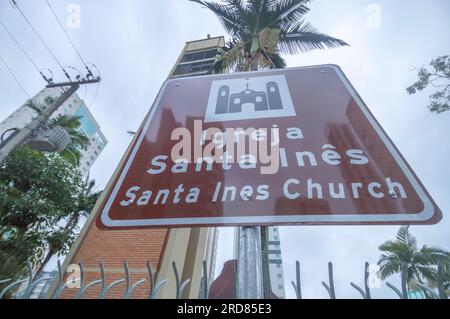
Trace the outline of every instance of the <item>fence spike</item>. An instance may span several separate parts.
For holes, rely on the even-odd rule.
[[[129,297],[136,288],[144,283],[145,283],[146,279],[147,278],[144,278],[140,280],[133,284],[130,289],[126,292],[124,299],[128,299]]]
[[[42,278],[35,281],[30,285],[25,290],[21,296],[20,299],[25,299],[29,298],[31,294],[35,288],[39,283],[44,282],[52,279],[50,278]]]
[[[329,282],[329,286],[327,283],[323,282],[322,283],[323,287],[324,286],[328,293],[331,299],[336,299],[334,285],[333,271],[333,267],[332,262],[329,262],[328,265]]]
[[[175,261],[173,261],[172,264],[176,282],[176,299],[181,299],[182,295],[183,292],[185,288],[190,281],[190,279],[188,279],[184,282],[181,284],[180,285],[180,280],[178,272]]]
[[[168,280],[164,280],[160,281],[155,287],[155,278],[154,273],[151,267],[150,261],[147,261],[147,268],[149,273],[150,283],[149,299],[154,299],[156,296],[157,292],[167,281]]]
[[[367,262],[365,262],[364,279],[364,284],[365,290],[364,290],[359,286],[352,282],[349,284],[354,288],[362,295],[363,299],[371,299],[370,290],[369,285],[368,287],[369,271],[369,263]]]
[[[291,283],[294,289],[296,296],[297,299],[302,299],[301,285],[300,268],[300,262],[298,261],[296,261],[296,282],[292,281],[291,282]]]
[[[29,279],[21,279],[23,280],[18,280],[12,283],[3,289],[0,293],[0,299],[4,298],[3,297],[9,289],[10,289],[28,280]]]
[[[59,259],[57,263],[58,269],[58,284],[56,289],[52,297],[52,299],[58,299],[61,294],[66,287],[67,287],[68,283],[64,283],[64,272],[63,272],[60,260]]]
[[[352,282],[349,284],[354,288],[362,295],[363,299],[368,299],[363,289],[354,283]]]
[[[81,298],[88,289],[93,286],[98,284],[102,283],[102,280],[100,278],[99,280],[95,280],[87,284],[87,285],[80,288],[76,296],[76,299],[81,299]]]
[[[209,293],[208,289],[209,285],[208,282],[208,278],[207,265],[205,260],[203,260],[203,286],[204,298],[202,299],[208,299]]]
[[[401,300],[403,297],[401,291],[393,285],[388,282],[386,282],[386,286],[387,286],[393,290],[399,297]]]

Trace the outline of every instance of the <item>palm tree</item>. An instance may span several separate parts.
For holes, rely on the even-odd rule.
[[[282,68],[287,65],[280,54],[296,54],[318,49],[333,48],[349,45],[344,41],[321,33],[303,18],[310,10],[308,6],[309,0],[226,0],[220,3],[211,1],[197,0],[191,0],[211,10],[218,18],[231,38],[226,45],[223,52],[219,57],[215,67],[216,72],[229,68],[234,68],[240,71],[256,70],[260,68],[267,69]]]
[[[60,155],[73,165],[78,167],[80,163],[81,155],[81,150],[85,150],[89,146],[90,142],[88,137],[80,131],[79,126],[80,128],[81,123],[80,121],[81,117],[69,116],[64,115],[60,115],[53,119],[49,121],[49,126],[60,126],[67,130],[69,134],[70,138],[70,142],[64,150],[60,152]]]
[[[58,115],[57,117],[49,120],[44,126],[51,128],[57,126],[63,127],[68,133],[70,137],[70,143],[59,154],[71,164],[77,167],[79,166],[81,157],[81,150],[85,149],[89,146],[90,142],[88,137],[80,131],[81,122],[80,121],[81,117],[61,115]],[[49,96],[44,99],[45,105],[36,105],[31,99],[26,105],[37,113],[39,114],[45,107],[53,103],[55,100],[53,97]]]
[[[409,232],[409,226],[402,226],[397,233],[395,240],[389,240],[383,243],[379,248],[382,254],[378,262],[380,269],[380,275],[383,280],[396,273],[400,273],[405,270],[408,289],[413,287],[415,281],[423,284],[423,279],[432,280],[435,276],[435,265],[440,262],[448,260],[450,253],[440,248],[435,247],[431,247],[424,245],[422,248],[418,249],[416,238]]]

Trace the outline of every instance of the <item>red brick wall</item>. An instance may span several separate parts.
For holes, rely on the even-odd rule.
[[[84,268],[84,277],[85,284],[97,279],[101,279],[99,264],[102,260],[106,271],[106,280],[108,285],[113,281],[120,279],[125,278],[123,263],[126,259],[130,272],[130,286],[141,279],[146,278],[145,284],[139,286],[129,298],[147,298],[149,294],[149,276],[147,270],[147,261],[150,261],[153,271],[157,271],[161,260],[168,230],[168,229],[123,230],[106,231],[99,230],[93,222],[74,257],[70,263],[73,264],[82,261]],[[123,298],[126,283],[121,283],[109,291],[105,298]],[[86,292],[83,298],[98,298],[100,289],[100,285],[95,285]],[[64,298],[73,298],[79,290],[66,288],[61,297]]]

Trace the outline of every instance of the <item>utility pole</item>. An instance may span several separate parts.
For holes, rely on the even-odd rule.
[[[18,147],[26,142],[28,138],[32,135],[34,131],[42,127],[42,126],[59,107],[77,91],[81,84],[97,83],[101,80],[99,76],[95,79],[83,80],[73,82],[55,83],[50,83],[45,87],[50,88],[71,86],[67,90],[56,99],[53,103],[48,106],[40,113],[28,124],[23,128],[12,134],[12,136],[8,137],[6,141],[0,145],[0,164],[8,157],[8,155]]]

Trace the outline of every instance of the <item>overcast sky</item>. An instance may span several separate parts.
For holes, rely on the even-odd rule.
[[[312,11],[306,16],[319,30],[347,41],[351,47],[321,51],[287,57],[288,67],[331,63],[340,65],[361,96],[412,167],[443,212],[443,220],[436,226],[414,226],[410,229],[418,238],[419,244],[436,245],[450,250],[450,219],[447,213],[450,208],[449,184],[450,179],[449,158],[450,112],[439,115],[431,114],[426,107],[430,91],[414,96],[407,95],[405,88],[414,82],[417,74],[410,68],[428,64],[434,57],[450,54],[450,2],[446,0],[414,1],[317,0],[311,4]],[[71,2],[81,7],[81,26],[67,30],[86,60],[95,63],[100,70],[103,79],[95,100],[95,85],[79,91],[110,142],[92,168],[91,176],[96,179],[100,189],[106,184],[131,139],[125,131],[137,129],[182,49],[186,41],[224,34],[221,25],[212,13],[186,0],[155,1],[141,0],[81,0],[77,1],[53,0],[52,3],[59,17],[64,21],[70,16],[66,11]],[[351,280],[362,286],[364,261],[375,263],[380,255],[377,248],[383,241],[394,237],[398,227],[386,226],[358,227],[312,227],[281,227],[281,236],[287,297],[295,296],[290,281],[295,279],[295,260],[302,261],[302,285],[304,298],[326,298],[327,294],[320,281],[327,280],[327,261],[334,261],[336,293],[339,298],[361,297],[350,285]],[[64,65],[82,66],[61,32],[43,0],[19,0],[22,9],[46,40]],[[7,0],[0,0],[0,19],[13,33],[40,67],[53,69],[56,81],[64,79],[55,62]],[[0,54],[7,62],[29,94],[33,95],[43,87],[44,81],[0,27]],[[4,119],[25,101],[26,97],[4,66],[0,63],[0,119]],[[219,264],[231,256],[232,246],[222,240],[219,245]],[[384,286],[371,292],[374,297],[395,297],[394,293]],[[221,229],[221,239],[232,230]],[[399,285],[399,277],[393,277],[390,282]]]

